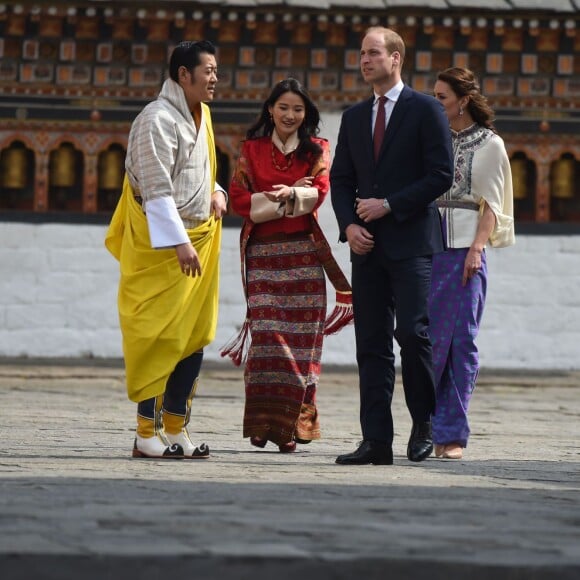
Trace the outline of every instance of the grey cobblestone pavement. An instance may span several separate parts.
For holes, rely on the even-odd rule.
[[[580,573],[580,373],[482,373],[471,407],[472,437],[463,461],[433,459],[415,465],[404,457],[411,424],[399,384],[393,402],[396,432],[394,466],[345,467],[334,464],[335,455],[354,449],[360,437],[356,377],[352,370],[327,369],[320,380],[319,401],[324,438],[290,455],[277,453],[277,448],[254,449],[241,436],[243,382],[241,370],[226,365],[205,367],[192,411],[192,431],[209,443],[213,457],[206,461],[160,461],[131,459],[135,406],[126,399],[123,370],[118,366],[82,364],[53,366],[4,360],[0,367],[0,571],[1,580],[138,578],[142,580],[180,575],[193,579],[332,578],[488,579],[579,579]]]

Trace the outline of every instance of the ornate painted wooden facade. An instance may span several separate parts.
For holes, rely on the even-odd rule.
[[[224,2],[174,1],[49,1],[0,2],[0,213],[4,218],[42,215],[49,219],[66,214],[108,218],[119,194],[129,127],[133,118],[147,102],[155,98],[167,71],[168,56],[175,43],[185,39],[209,38],[218,46],[220,77],[216,102],[212,104],[222,180],[225,184],[241,138],[275,81],[292,75],[304,82],[324,113],[337,113],[370,94],[359,74],[358,60],[360,39],[368,25],[383,24],[399,30],[408,47],[403,79],[419,91],[431,92],[436,72],[451,65],[467,66],[479,75],[483,91],[496,111],[498,127],[513,161],[517,221],[535,223],[555,222],[580,225],[580,14],[577,0],[553,0],[541,10],[538,3],[524,0],[489,0],[475,10],[471,1],[433,0],[420,3],[401,0],[371,0],[363,8],[338,0],[307,6],[298,0],[267,5],[257,0]]]

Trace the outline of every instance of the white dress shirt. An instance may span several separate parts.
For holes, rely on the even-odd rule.
[[[386,128],[395,105],[404,87],[403,81],[401,80],[385,94],[381,95],[374,93],[375,98],[372,111],[372,130],[371,134],[373,134],[375,125],[379,103],[379,98],[384,95],[387,99],[384,104],[385,108],[385,126]]]

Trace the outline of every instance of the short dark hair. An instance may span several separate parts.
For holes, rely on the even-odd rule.
[[[401,36],[395,30],[380,26],[372,26],[366,30],[365,35],[376,32],[382,34],[384,39],[386,50],[388,51],[389,55],[396,51],[400,53],[400,64],[399,68],[401,69],[405,58],[405,43]]]
[[[169,74],[171,79],[178,83],[178,71],[181,66],[186,67],[189,72],[201,63],[200,55],[203,53],[214,55],[216,54],[216,47],[209,41],[204,40],[200,41],[184,41],[179,43],[174,49],[171,55],[169,66]]]

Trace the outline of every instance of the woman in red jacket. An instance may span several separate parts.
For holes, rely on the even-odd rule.
[[[334,260],[316,219],[316,211],[328,194],[330,154],[328,141],[318,138],[320,116],[317,108],[299,82],[290,78],[278,83],[264,104],[259,119],[247,132],[229,191],[231,206],[245,220],[241,235],[242,275],[248,308],[246,321],[241,333],[222,353],[231,357],[239,365],[245,357],[245,348],[251,337],[245,369],[246,399],[242,435],[250,438],[253,445],[263,448],[269,440],[278,446],[281,452],[294,452],[297,443],[307,443],[321,437],[315,398],[320,369],[323,335],[336,331],[351,320],[350,287]],[[326,322],[326,290],[325,271],[337,289],[338,307]]]

